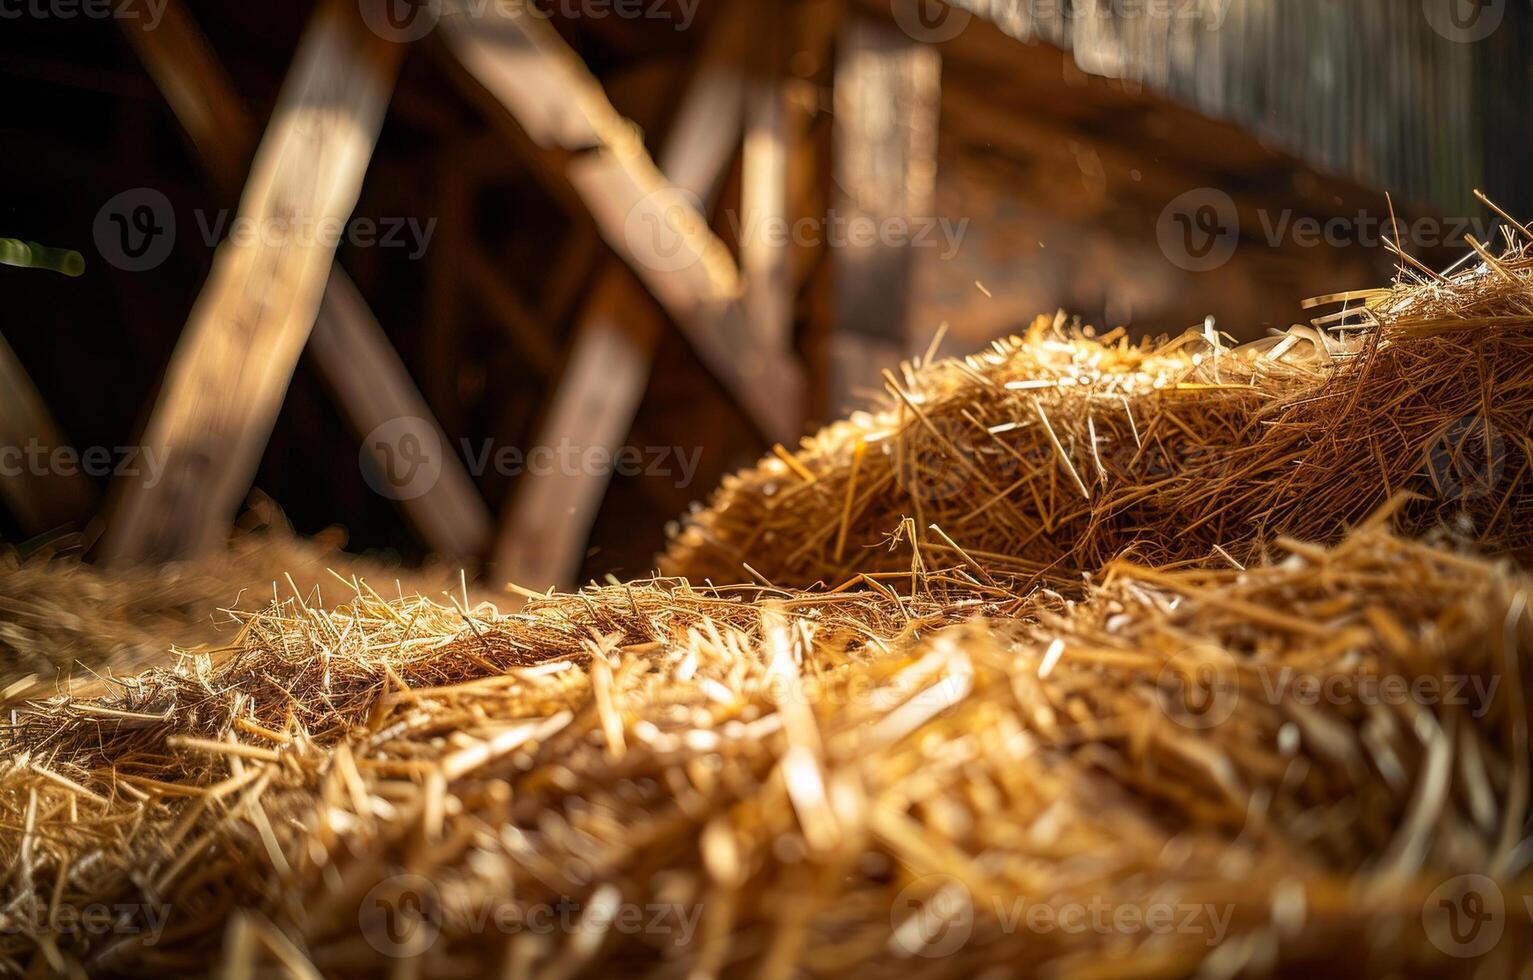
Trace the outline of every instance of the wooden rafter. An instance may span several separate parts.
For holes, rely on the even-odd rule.
[[[255,125],[224,68],[182,0],[166,0],[159,26],[153,30],[144,29],[134,18],[118,17],[121,30],[194,145],[205,166],[221,182],[234,183],[243,173],[254,145]]]
[[[739,272],[726,248],[712,233],[695,200],[666,179],[646,151],[636,127],[617,112],[594,77],[543,16],[528,13],[522,0],[468,10],[453,2],[445,4],[439,33],[480,102],[498,106],[531,143],[548,152],[565,154],[561,176],[580,197],[608,245],[619,254],[685,334],[703,362],[770,438],[792,439],[802,425],[803,371],[789,349],[763,344],[751,334],[742,306]]]
[[[237,214],[250,227],[277,231],[221,245],[170,364],[142,441],[164,455],[166,470],[159,484],[121,480],[101,550],[108,559],[172,558],[219,546],[252,480],[298,358],[314,326],[334,261],[335,240],[313,230],[342,224],[354,208],[398,70],[401,48],[379,38],[362,23],[356,4],[337,1],[322,5],[308,27],[254,159]]]
[[[467,556],[483,554],[491,532],[491,516],[465,468],[449,450],[429,408],[367,304],[343,269],[334,266],[307,349],[357,435],[363,437],[396,418],[419,418],[439,432],[439,445],[426,441],[422,451],[437,457],[431,464],[442,474],[421,496],[400,501],[400,507],[427,545],[440,554]],[[222,186],[235,187],[242,176],[255,135],[254,124],[219,59],[180,0],[168,0],[158,30],[144,31],[134,21],[122,20],[124,31],[196,148],[212,178]],[[377,447],[366,447],[379,467],[388,464]]]
[[[577,326],[558,392],[539,428],[536,445],[558,445],[571,440],[583,450],[594,447],[610,460],[626,440],[649,378],[656,343],[663,326],[629,271],[613,260],[601,270]],[[722,10],[680,104],[661,153],[661,168],[675,186],[707,205],[715,196],[739,149],[742,127],[743,73],[749,19],[733,6]],[[611,473],[603,468],[568,474],[524,475],[515,489],[495,548],[493,569],[499,579],[535,589],[573,585]]]
[[[71,451],[32,381],[4,337],[0,335],[0,452],[0,498],[26,533],[39,534],[64,525],[83,523],[93,511],[97,492],[86,475],[80,471],[78,456],[59,466],[58,451]]]

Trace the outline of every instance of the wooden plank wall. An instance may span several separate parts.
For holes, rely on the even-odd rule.
[[[1324,170],[1395,192],[1396,196],[1450,214],[1472,214],[1471,189],[1482,186],[1508,200],[1518,191],[1509,182],[1505,159],[1525,160],[1528,125],[1522,108],[1528,83],[1527,11],[1512,3],[1488,5],[1484,17],[1501,17],[1500,26],[1481,39],[1474,27],[1451,28],[1451,0],[1177,0],[1178,18],[1122,13],[1169,6],[1148,1],[1127,6],[1095,0],[954,0],[958,19],[972,11],[1020,40],[1041,40],[1070,50],[1082,70],[1141,84],[1210,115],[1246,126],[1258,136]],[[952,22],[915,32],[937,38],[959,27]],[[896,13],[906,13],[926,0],[896,0]]]

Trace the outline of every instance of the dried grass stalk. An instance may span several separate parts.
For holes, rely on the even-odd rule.
[[[62,689],[89,690],[97,683],[97,674],[132,673],[171,661],[171,647],[215,650],[237,644],[238,624],[229,611],[258,612],[270,604],[275,595],[340,593],[333,572],[363,576],[387,591],[426,592],[434,596],[459,587],[459,572],[442,566],[400,570],[342,553],[336,536],[302,539],[280,526],[236,535],[226,550],[195,560],[173,562],[150,568],[139,565],[107,567],[82,563],[76,554],[39,554],[25,558],[0,550],[0,689],[7,697],[40,696]]]
[[[350,605],[327,613],[291,600],[247,621],[240,654],[146,673],[103,700],[60,698],[13,707],[0,780],[2,963],[16,970],[292,970],[365,975],[400,966],[413,975],[830,974],[966,976],[995,963],[1023,976],[1058,971],[1087,976],[1251,972],[1316,963],[1333,972],[1412,973],[1455,967],[1440,896],[1457,897],[1467,872],[1494,876],[1506,909],[1504,938],[1474,964],[1508,973],[1533,950],[1520,903],[1528,880],[1530,580],[1505,568],[1367,527],[1333,550],[1293,543],[1287,561],[1245,572],[1114,565],[1085,603],[1036,592],[1023,609],[985,589],[879,587],[846,594],[700,589],[666,580],[539,599],[514,616],[379,598],[360,584]],[[101,936],[49,927],[50,916],[95,902],[136,909],[144,933]],[[1451,697],[1372,698],[1361,692],[1379,678],[1453,686]],[[1185,928],[1123,927],[1120,912],[1164,908]],[[1283,672],[1337,680],[1344,695],[1311,700]],[[148,943],[151,911],[169,916]]]
[[[1131,345],[1120,330],[1104,335],[1041,318],[1026,332],[972,356],[887,373],[887,400],[807,438],[798,453],[768,456],[755,468],[726,479],[708,506],[685,518],[661,561],[662,573],[721,582],[763,579],[782,586],[836,585],[859,573],[905,569],[913,546],[930,563],[957,565],[978,558],[997,579],[1072,582],[1123,555],[1151,564],[1251,562],[1275,533],[1331,542],[1398,491],[1420,496],[1401,516],[1412,533],[1449,521],[1491,551],[1530,553],[1533,535],[1533,256],[1524,242],[1468,271],[1325,299],[1343,310],[1261,341],[1233,347],[1208,328],[1170,340]]]

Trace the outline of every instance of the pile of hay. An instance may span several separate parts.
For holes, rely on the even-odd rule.
[[[1221,975],[1307,970],[1371,974],[1512,973],[1533,957],[1532,746],[1529,729],[1533,577],[1484,550],[1526,555],[1533,546],[1533,257],[1518,246],[1466,273],[1340,298],[1344,311],[1262,343],[1232,348],[1208,331],[1147,347],[1046,322],[982,355],[890,376],[891,400],[734,479],[674,540],[667,566],[715,586],[675,577],[537,597],[512,616],[471,599],[386,598],[349,574],[345,601],[326,607],[301,591],[258,612],[235,609],[232,640],[97,689],[10,703],[0,747],[0,969],[17,972],[483,975],[907,975]]]
[[[861,573],[904,570],[912,558],[949,565],[982,563],[991,577],[1014,583],[1073,583],[1123,554],[1151,564],[1253,562],[1276,533],[1330,542],[1399,490],[1419,495],[1403,525],[1414,532],[1449,521],[1489,550],[1530,553],[1533,537],[1533,254],[1523,243],[1464,272],[1326,299],[1344,310],[1262,341],[1232,348],[1209,327],[1168,341],[1131,345],[1119,330],[1103,336],[1042,317],[1029,331],[973,356],[904,368],[902,376],[887,374],[887,402],[820,431],[792,455],[784,451],[725,481],[709,505],[686,518],[661,562],[662,573],[721,582],[764,581],[783,586],[837,585]]]
[[[5,697],[40,696],[62,690],[87,690],[97,683],[97,674],[132,673],[171,661],[173,648],[214,650],[235,644],[239,625],[230,611],[259,612],[278,595],[303,594],[312,598],[339,590],[334,574],[360,575],[390,593],[424,592],[439,597],[444,589],[459,590],[460,573],[445,566],[416,569],[396,568],[343,553],[340,534],[301,539],[280,523],[236,534],[227,549],[202,558],[147,568],[141,565],[106,567],[82,563],[77,554],[37,554],[23,558],[14,552],[0,552],[0,688]]]
[[[1519,914],[1528,879],[1530,580],[1508,568],[1366,527],[1332,549],[1289,542],[1287,560],[1248,572],[1114,566],[1085,603],[1039,592],[1021,607],[978,593],[872,590],[831,595],[644,582],[540,599],[514,615],[379,598],[359,582],[353,602],[328,613],[288,601],[248,621],[240,654],[146,673],[103,700],[60,698],[14,707],[0,794],[3,890],[0,961],[14,969],[149,971],[271,967],[361,975],[404,966],[413,975],[725,974],[963,974],[1000,962],[1025,976],[1061,970],[1088,976],[1252,972],[1316,963],[1329,970],[1391,973],[1447,970],[1467,951],[1505,974],[1533,952],[1533,927]],[[1499,942],[1469,951],[1454,903],[1499,901]],[[94,932],[57,912],[96,908],[121,914],[110,932]]]

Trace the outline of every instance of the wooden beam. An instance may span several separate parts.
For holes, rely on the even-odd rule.
[[[306,31],[255,158],[235,220],[262,233],[223,242],[173,357],[144,436],[145,445],[165,455],[166,473],[158,485],[122,484],[101,547],[104,558],[128,560],[180,558],[220,545],[253,478],[296,363],[314,325],[334,260],[335,238],[318,232],[343,225],[355,206],[398,69],[402,49],[379,38],[362,23],[356,5],[335,0],[320,7]]]
[[[932,216],[936,162],[937,119],[941,93],[940,57],[935,47],[917,43],[893,26],[850,15],[842,26],[834,86],[835,120],[834,142],[835,210],[848,224],[883,229],[885,221]],[[914,341],[909,315],[913,254],[906,235],[900,242],[872,240],[851,233],[835,250],[835,325],[831,340],[831,411],[838,413],[858,401],[859,392],[883,388],[878,373],[909,353]]]
[[[125,36],[187,134],[207,169],[222,183],[233,183],[242,177],[254,146],[255,124],[218,57],[181,0],[166,0],[159,26],[153,30],[145,29],[136,18],[117,18]]]
[[[56,425],[44,401],[9,344],[0,335],[0,496],[26,534],[40,534],[68,524],[82,525],[94,512],[97,494],[89,478],[79,469],[80,461],[77,455],[63,464],[58,452],[73,452]]]
[[[790,350],[761,345],[750,333],[740,302],[740,276],[731,256],[711,230],[697,202],[664,177],[645,149],[638,129],[615,110],[595,78],[542,15],[529,13],[521,0],[470,11],[450,2],[444,11],[439,34],[469,80],[516,121],[531,142],[544,149],[568,154],[563,176],[580,197],[608,245],[620,255],[683,332],[703,362],[769,437],[781,440],[796,437],[802,425],[803,371]]]
[[[791,237],[786,236],[791,224],[788,200],[788,164],[792,152],[784,74],[789,12],[782,0],[751,0],[754,43],[746,99],[746,122],[742,162],[740,236],[739,248],[745,280],[745,305],[750,334],[761,346],[791,348],[794,305]]]
[[[160,26],[147,32],[134,21],[122,19],[124,32],[193,143],[213,179],[223,187],[235,187],[242,178],[255,135],[254,123],[210,44],[180,0],[167,0]],[[338,264],[332,269],[308,348],[323,379],[335,396],[353,430],[361,439],[396,418],[418,418],[440,433],[440,428],[402,361],[349,276]],[[483,555],[492,534],[493,519],[462,463],[441,438],[436,445],[426,440],[422,450],[442,477],[421,496],[398,501],[403,512],[427,546],[439,554],[465,557]],[[368,450],[379,467],[387,465],[376,445]]]
[[[664,326],[632,275],[613,260],[599,273],[591,297],[577,325],[561,384],[536,437],[535,445],[557,446],[568,442],[610,461],[629,434],[650,375],[655,345]],[[739,5],[722,8],[670,127],[661,152],[661,168],[679,189],[707,205],[715,198],[738,150],[741,137],[744,78],[741,68],[747,46],[749,21]],[[594,467],[574,473],[524,474],[514,488],[494,554],[493,574],[502,581],[537,589],[573,586],[612,471]]]
[[[526,472],[518,479],[496,548],[493,573],[499,580],[539,589],[575,586],[591,530],[612,475],[612,462],[625,443],[649,380],[655,343],[664,326],[637,282],[619,265],[599,275],[578,327],[563,375],[533,445],[579,449],[569,457],[580,461],[573,471]]]
[[[377,472],[386,473],[400,442],[375,435],[389,433],[391,424],[403,433],[428,428],[437,439],[417,439],[423,467],[438,474],[430,485],[420,484],[421,494],[389,495],[397,500],[424,542],[439,555],[463,558],[482,556],[493,534],[493,517],[463,463],[451,450],[450,443],[354,284],[336,268],[330,276],[308,348],[347,414]]]

